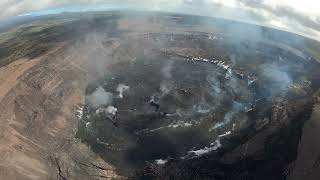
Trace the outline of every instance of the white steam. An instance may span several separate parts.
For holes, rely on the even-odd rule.
[[[117,111],[117,108],[113,106],[109,106],[106,108],[106,112],[113,115],[116,115]]]
[[[219,149],[221,147],[222,147],[220,140],[220,139],[225,137],[231,135],[231,131],[228,131],[223,134],[219,135],[218,136],[216,140],[210,144],[210,147],[205,147],[202,149],[195,150],[189,151],[188,150],[189,155],[190,153],[195,155],[197,156],[201,156],[205,154],[212,152],[210,151],[215,151]]]
[[[216,151],[218,149],[222,146],[220,142],[219,138],[216,140],[214,140],[216,141],[210,144],[212,146],[210,147],[206,147],[202,149],[189,151],[188,153],[191,153],[197,156],[201,156],[208,153],[212,151]]]
[[[113,97],[112,93],[108,92],[105,91],[104,88],[103,88],[99,86],[92,94],[86,96],[86,99],[88,103],[94,107],[98,107],[102,105],[108,105],[112,103],[112,97]]]
[[[106,108],[98,108],[96,111],[96,113],[97,115],[102,114],[106,114],[106,115],[110,114],[112,115],[116,115],[116,114],[118,110],[116,107],[110,105]]]
[[[163,96],[169,94],[169,93],[173,88],[174,86],[172,82],[171,81],[167,81],[165,80],[161,82],[160,87],[161,96]]]
[[[169,161],[165,159],[158,159],[154,161],[156,162],[155,163],[159,165],[162,165],[167,163]]]
[[[123,84],[119,84],[116,90],[118,93],[119,91],[119,97],[122,98],[123,98],[123,92],[129,90],[129,86]]]
[[[161,73],[164,78],[160,84],[160,88],[161,96],[163,96],[169,93],[174,87],[172,80],[171,82],[172,77],[171,70],[172,72],[173,65],[173,61],[169,61],[162,67],[161,72]]]
[[[271,83],[270,82],[269,89],[271,94],[283,94],[287,92],[289,86],[292,82],[292,80],[289,76],[287,72],[287,68],[285,67],[281,67],[275,64],[264,64],[260,66],[261,71],[263,76],[268,79]]]
[[[172,77],[171,70],[172,72],[173,65],[173,61],[169,61],[164,65],[166,66],[162,67],[161,72],[163,74],[164,78],[169,79],[173,78]]]
[[[228,124],[232,121],[234,117],[237,113],[246,111],[247,107],[242,103],[235,101],[233,103],[232,109],[228,112],[225,114],[224,119],[222,122],[219,122],[215,124],[215,125],[210,128],[209,127],[209,132],[213,131],[214,130],[222,127]]]

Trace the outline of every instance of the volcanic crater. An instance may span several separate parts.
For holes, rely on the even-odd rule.
[[[161,34],[153,33],[130,37],[125,43],[118,43],[114,40],[104,44],[121,44],[116,48],[112,57],[121,57],[118,63],[113,63],[103,77],[89,84],[86,90],[86,101],[78,134],[81,139],[90,144],[94,151],[119,168],[120,174],[127,176],[151,163],[162,165],[173,159],[193,159],[207,154],[230,150],[241,143],[231,139],[245,139],[252,134],[258,132],[273,121],[278,121],[279,117],[272,118],[272,108],[276,100],[293,99],[302,96],[295,91],[304,91],[305,95],[312,92],[311,81],[304,72],[307,61],[304,57],[294,56],[283,49],[276,48],[265,42],[250,42],[245,50],[239,51],[238,44],[229,44],[219,35],[201,33],[185,34]],[[277,55],[260,53],[268,47],[271,51],[279,51]],[[116,54],[126,52],[126,57]]]
[[[320,98],[320,67],[319,42],[294,34],[264,27],[221,19],[168,13],[126,12],[100,12],[65,13],[38,17],[25,17],[0,30],[0,142],[0,179],[152,179],[255,179],[264,180],[303,179],[306,173],[316,177],[319,170],[320,145],[315,137],[319,136]]]

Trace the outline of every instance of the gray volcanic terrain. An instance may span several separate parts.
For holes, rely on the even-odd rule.
[[[168,13],[114,12],[63,13],[55,15],[25,18],[0,29],[0,118],[1,122],[0,139],[0,179],[256,179],[263,180],[319,178],[319,163],[320,147],[317,141],[318,131],[320,92],[320,43],[294,34],[264,27],[236,22],[228,20]]]

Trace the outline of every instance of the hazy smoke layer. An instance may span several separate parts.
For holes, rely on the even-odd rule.
[[[162,96],[168,94],[172,89],[174,86],[172,80],[171,82],[172,77],[171,70],[172,72],[173,65],[173,61],[169,61],[162,67],[161,71],[162,75],[164,78],[160,84],[161,97]]]
[[[87,102],[94,107],[97,107],[103,105],[108,105],[112,103],[112,93],[106,92],[102,87],[98,87],[94,92],[86,97]]]
[[[276,95],[277,94],[282,93],[282,94],[287,92],[289,86],[292,82],[292,80],[289,76],[285,67],[280,67],[274,64],[265,64],[260,67],[261,69],[262,74],[267,80],[271,82],[268,89],[272,95]]]
[[[172,72],[173,65],[173,61],[168,61],[161,70],[161,72],[164,78],[169,79],[173,78],[172,77],[171,70]]]

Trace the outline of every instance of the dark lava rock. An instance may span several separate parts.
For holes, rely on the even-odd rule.
[[[137,173],[136,178],[141,179],[209,179],[256,180],[282,180],[286,178],[290,171],[291,165],[295,160],[297,156],[297,150],[302,131],[303,124],[309,119],[312,111],[313,103],[312,99],[305,99],[298,101],[290,101],[284,102],[277,100],[271,108],[271,121],[267,120],[258,121],[260,128],[262,123],[263,127],[258,129],[253,135],[243,136],[241,138],[244,143],[234,146],[230,149],[223,149],[218,152],[211,153],[198,158],[175,160],[170,161],[163,165],[159,166],[154,164],[147,166],[144,170]]]

